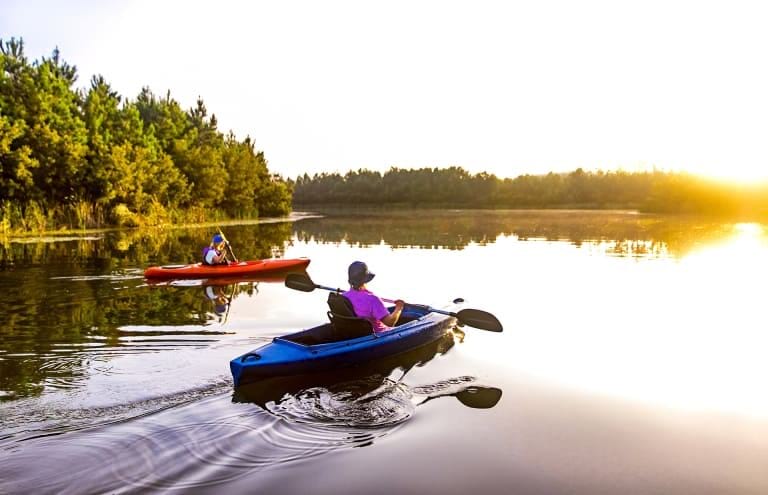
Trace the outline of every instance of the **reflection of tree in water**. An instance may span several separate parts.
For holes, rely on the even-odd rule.
[[[4,351],[4,359],[0,361],[0,390],[9,391],[21,396],[39,392],[39,384],[49,376],[56,376],[64,380],[68,371],[76,375],[88,361],[88,350],[125,346],[124,338],[133,335],[143,336],[177,334],[177,327],[189,325],[203,327],[212,321],[207,299],[200,297],[200,288],[163,288],[166,290],[148,290],[144,287],[116,291],[112,282],[104,279],[84,281],[60,280],[49,281],[47,277],[24,277],[18,279],[14,288],[17,293],[8,295],[9,302],[0,312],[5,324],[0,327],[0,349]],[[61,365],[54,370],[47,363],[56,359]],[[141,331],[124,330],[140,325]],[[67,354],[81,356],[80,359],[67,358]],[[59,286],[52,290],[51,285]]]
[[[44,277],[22,278],[14,289],[19,295],[9,295],[9,304],[0,309],[0,315],[6,322],[0,328],[0,349],[3,357],[0,361],[0,390],[14,398],[39,394],[42,390],[42,383],[52,377],[62,381],[71,381],[83,373],[94,353],[106,348],[126,348],[125,338],[190,335],[215,335],[221,332],[208,327],[215,322],[221,322],[226,314],[229,302],[241,295],[253,295],[257,290],[257,282],[250,281],[222,286],[212,286],[213,294],[223,294],[225,298],[211,301],[205,293],[207,286],[167,286],[150,287],[138,286],[132,289],[116,290],[110,280],[80,281],[64,280],[52,282],[69,284],[66,289],[51,290]],[[159,351],[163,349],[162,340],[153,341]],[[214,306],[223,301],[219,309]]]
[[[208,245],[213,234],[217,232],[217,227],[198,228],[153,229],[107,231],[82,237],[69,237],[57,242],[55,237],[31,238],[22,242],[8,242],[0,245],[0,269],[19,265],[61,263],[68,265],[67,274],[71,275],[73,270],[85,270],[89,272],[121,269],[125,267],[144,267],[154,264],[187,263],[200,261],[203,247]],[[227,226],[224,230],[239,259],[259,259],[282,255],[286,244],[292,235],[291,223],[279,223]]]
[[[477,221],[480,217],[473,215],[454,215],[444,214],[433,216],[425,216],[423,211],[405,215],[398,212],[394,214],[375,214],[371,216],[331,216],[323,218],[305,220],[295,225],[297,236],[302,241],[313,240],[323,243],[338,243],[343,241],[350,244],[363,246],[374,245],[384,242],[394,247],[412,247],[461,249],[471,242],[482,244],[495,241],[496,235],[488,236],[493,231]]]
[[[205,327],[220,319],[199,287],[146,287],[140,271],[151,263],[188,262],[197,261],[214,228],[107,232],[100,235],[55,242],[45,239],[0,245],[0,287],[5,295],[0,311],[0,399],[39,394],[46,379],[55,376],[66,382],[82,374],[92,356],[88,351],[108,347],[125,346],[125,337],[133,335],[163,335],[178,334],[178,327],[201,327],[188,333],[218,333]],[[291,225],[283,223],[226,227],[225,231],[241,259],[252,259],[281,255],[291,235]],[[238,288],[239,293],[252,294],[256,287],[251,283]],[[125,327],[142,327],[137,332]]]
[[[731,233],[733,225],[709,218],[685,216],[635,214],[630,212],[611,211],[549,210],[422,210],[364,211],[334,211],[324,218],[310,219],[295,224],[296,236],[303,241],[312,240],[323,243],[346,243],[365,246],[385,243],[394,247],[411,247],[461,249],[472,243],[483,245],[494,242],[499,235],[515,236],[524,241],[532,240],[565,241],[578,245],[587,244],[601,245],[607,253],[622,256],[682,256],[695,245],[719,239]]]

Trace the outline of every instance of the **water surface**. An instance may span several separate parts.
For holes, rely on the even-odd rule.
[[[766,225],[694,218],[639,215],[626,212],[488,212],[456,211],[336,212],[329,216],[289,222],[225,227],[240,259],[310,256],[309,274],[318,284],[345,287],[346,266],[363,259],[377,275],[369,287],[382,296],[438,306],[462,296],[469,306],[494,313],[506,327],[501,335],[463,326],[427,348],[364,367],[233,390],[227,361],[280,335],[324,321],[327,292],[292,292],[279,277],[245,279],[218,285],[199,280],[151,285],[141,276],[145,266],[195,261],[212,232],[194,228],[153,231],[116,231],[84,236],[7,241],[0,249],[0,285],[6,300],[0,311],[0,493],[102,493],[148,491],[254,493],[766,493],[768,489],[768,400],[763,392],[768,374],[762,283],[768,276]]]

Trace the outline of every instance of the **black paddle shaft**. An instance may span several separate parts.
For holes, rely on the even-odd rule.
[[[461,325],[467,325],[476,328],[494,332],[502,332],[503,328],[498,319],[492,314],[485,311],[474,309],[463,309],[456,313],[433,308],[427,305],[415,304],[405,304],[408,306],[425,308],[426,310],[455,317]],[[318,288],[321,289],[340,293],[342,289],[328,287],[316,284],[305,274],[293,273],[287,275],[285,281],[286,286],[293,289],[305,292],[311,292]],[[382,299],[387,302],[393,302],[392,300]]]

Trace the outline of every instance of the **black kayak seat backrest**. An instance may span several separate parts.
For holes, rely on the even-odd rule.
[[[334,292],[330,292],[328,298],[328,303],[331,313],[341,316],[348,317],[357,317],[352,304],[350,300],[344,296]]]
[[[373,328],[371,322],[366,319],[357,317],[351,302],[345,296],[335,293],[330,293],[328,299],[328,303],[330,310],[328,313],[329,318],[334,328],[334,337],[339,340],[347,340],[361,337],[369,335],[373,333]]]

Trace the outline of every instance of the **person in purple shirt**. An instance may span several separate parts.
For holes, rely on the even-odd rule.
[[[404,304],[402,300],[395,301],[395,307],[391,314],[387,309],[381,299],[366,288],[366,284],[374,278],[375,274],[370,272],[366,264],[360,261],[355,261],[348,267],[348,280],[350,284],[350,289],[342,294],[351,302],[357,316],[369,320],[373,326],[374,332],[378,333],[390,330],[397,322],[402,312]]]

